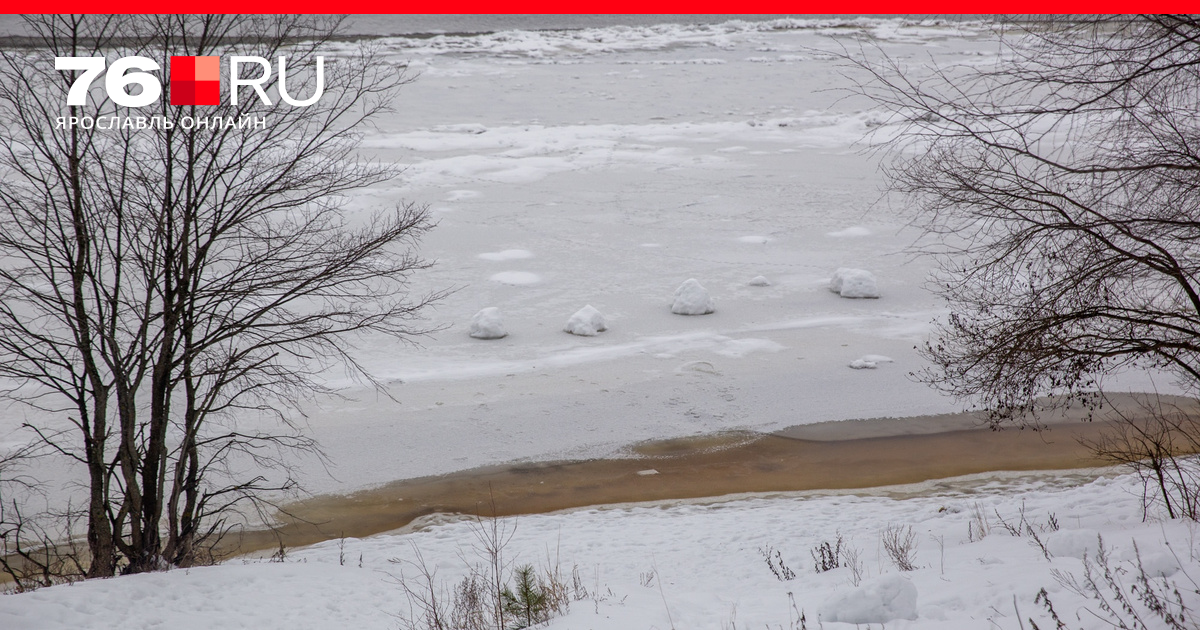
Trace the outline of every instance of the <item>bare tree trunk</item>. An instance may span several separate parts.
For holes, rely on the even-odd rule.
[[[357,156],[358,128],[389,109],[406,77],[366,46],[326,66],[325,95],[306,108],[242,97],[238,106],[176,107],[161,99],[156,112],[175,126],[128,131],[69,128],[47,135],[73,76],[61,74],[44,57],[29,67],[28,56],[5,53],[0,79],[0,115],[15,123],[0,130],[0,165],[12,172],[0,194],[0,261],[0,295],[0,376],[19,384],[0,394],[53,415],[71,413],[72,437],[35,423],[29,428],[54,452],[86,467],[89,577],[192,564],[236,521],[242,503],[259,509],[298,484],[287,459],[294,450],[321,456],[314,442],[290,421],[300,402],[328,392],[321,371],[341,362],[368,383],[380,386],[351,355],[353,337],[368,334],[402,342],[426,330],[413,324],[423,307],[440,295],[409,296],[407,278],[428,265],[413,252],[418,239],[431,226],[425,208],[402,204],[351,224],[338,205],[348,192],[394,177],[395,169]],[[58,56],[146,55],[159,60],[165,85],[172,54],[287,56],[292,93],[315,89],[315,63],[340,21],[322,16],[49,16],[29,18],[32,29]],[[70,111],[78,117],[128,114],[93,90],[86,106]],[[183,116],[263,120],[250,127],[184,127]],[[37,385],[57,396],[51,405],[26,392]],[[246,423],[247,414],[277,419],[275,428]],[[38,148],[33,160],[24,153],[27,146]]]

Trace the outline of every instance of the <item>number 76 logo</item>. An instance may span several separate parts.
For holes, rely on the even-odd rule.
[[[159,63],[150,58],[142,56],[122,57],[109,64],[104,57],[55,57],[55,69],[62,71],[82,71],[70,87],[67,96],[67,106],[82,106],[86,104],[88,92],[101,73],[105,75],[104,88],[109,98],[118,106],[133,108],[149,105],[157,101],[162,95],[162,83],[152,72],[161,70]],[[171,105],[218,105],[220,94],[220,58],[215,56],[171,56]],[[270,77],[272,68],[267,58],[252,56],[230,56],[229,61],[231,105],[238,106],[238,89],[249,85],[264,104],[270,106],[272,102],[263,87]],[[304,99],[295,99],[288,94],[286,85],[287,71],[286,57],[280,56],[278,60],[278,79],[276,87],[279,97],[290,106],[303,107],[313,104],[322,96],[324,88],[324,57],[316,56],[316,84],[313,94]],[[249,78],[239,77],[239,65],[259,65],[262,75]],[[141,90],[136,94],[131,93],[130,86],[140,86]]]

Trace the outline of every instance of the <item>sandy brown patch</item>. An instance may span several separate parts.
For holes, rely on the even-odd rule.
[[[980,426],[982,416],[967,414],[838,422],[798,426],[772,434],[733,432],[641,443],[628,448],[629,458],[515,464],[474,469],[441,476],[403,480],[348,495],[316,497],[287,506],[279,532],[249,532],[238,538],[238,553],[277,548],[281,539],[286,546],[305,545],[342,536],[360,537],[400,528],[417,518],[436,513],[491,514],[504,515],[539,513],[594,505],[720,496],[735,493],[864,488],[909,483],[994,471],[1059,470],[1103,465],[1079,441],[1094,438],[1112,421],[1108,411],[1089,422],[1081,421],[1085,414],[1077,411],[1044,418],[1046,429],[993,431]],[[1128,413],[1137,413],[1137,400],[1129,399],[1119,405]]]

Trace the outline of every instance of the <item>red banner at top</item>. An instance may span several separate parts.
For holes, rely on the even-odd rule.
[[[1038,14],[1119,13],[1135,7],[1129,2],[1065,0],[1040,1],[1026,0],[963,3],[946,0],[922,0],[899,3],[874,0],[807,2],[768,0],[745,3],[667,0],[613,0],[565,3],[542,0],[510,0],[506,2],[484,2],[476,0],[434,1],[408,4],[379,0],[352,0],[334,4],[312,0],[266,0],[252,4],[223,0],[213,0],[202,5],[206,12],[239,13],[251,8],[260,13],[330,13],[333,8],[345,13],[426,15],[441,13],[559,15],[604,13],[615,14],[726,14],[734,8],[749,14],[776,14],[796,16],[861,15],[956,15],[965,10],[975,15],[1006,13]],[[6,5],[10,12],[92,13],[101,7],[94,1],[68,0],[54,3],[14,1]],[[119,5],[122,13],[172,13],[185,6],[148,0],[127,0]],[[1200,1],[1145,2],[1136,6],[1139,11],[1180,12],[1200,8]]]

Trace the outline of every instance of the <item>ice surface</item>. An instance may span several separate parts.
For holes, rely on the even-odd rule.
[[[890,575],[866,580],[857,588],[838,594],[824,604],[821,610],[821,620],[825,622],[838,622],[858,624],[884,623],[899,619],[913,620],[917,618],[917,588],[910,580],[898,575]]]
[[[847,228],[827,233],[827,236],[836,238],[861,237],[870,236],[871,232],[868,228],[860,226],[853,226]]]
[[[867,40],[919,70],[931,63],[990,63],[998,50],[990,26],[973,23],[838,18],[696,25],[687,24],[379,39],[381,61],[414,72],[388,115],[366,130],[359,158],[400,168],[398,177],[347,196],[347,221],[362,221],[367,211],[409,203],[434,207],[438,224],[421,239],[419,254],[434,265],[411,275],[413,296],[451,290],[416,326],[440,329],[410,345],[385,335],[346,339],[349,351],[390,390],[382,397],[336,368],[317,376],[342,395],[305,405],[305,427],[332,460],[331,475],[320,461],[297,461],[297,473],[312,492],[347,492],[388,481],[503,463],[612,455],[630,442],[736,429],[769,431],[808,422],[958,411],[960,404],[905,376],[927,364],[912,348],[925,340],[945,306],[921,287],[932,261],[898,256],[919,234],[896,208],[879,203],[879,155],[857,149],[893,135],[897,127],[869,102],[844,95],[852,79],[842,74],[836,55]],[[821,283],[840,265],[876,270],[887,289],[886,301],[829,300]],[[710,317],[680,317],[663,308],[670,286],[685,278],[701,278],[722,306]],[[621,313],[620,325],[584,343],[563,333],[564,315],[601,300],[605,314]],[[461,333],[483,305],[501,309],[513,342],[482,343]],[[854,372],[841,366],[866,352],[894,356],[906,369]],[[0,439],[29,438],[19,427],[39,412],[0,413]],[[65,483],[48,490],[86,502],[77,485]],[[75,471],[59,457],[36,464],[55,471]],[[748,287],[748,279],[761,274],[772,282],[771,289]],[[1139,376],[1121,389],[1150,389],[1155,383]],[[855,228],[869,229],[870,237],[830,237]],[[358,44],[329,41],[330,55]],[[275,431],[251,416],[246,429]],[[741,244],[744,235],[772,238]]]
[[[707,291],[695,278],[684,281],[676,290],[671,308],[671,313],[683,315],[703,315],[713,313],[715,309],[714,302]]]
[[[590,305],[586,305],[569,318],[564,328],[564,331],[575,335],[586,336],[594,336],[603,331],[608,330],[604,316],[596,309]]]
[[[829,285],[830,290],[846,298],[879,298],[879,293],[875,276],[870,272],[862,269],[844,268],[839,268],[834,273]]]
[[[520,249],[509,249],[497,252],[490,252],[478,254],[479,259],[491,261],[500,261],[519,260],[533,258],[534,254],[528,250]]]
[[[522,271],[507,271],[494,274],[490,277],[491,281],[509,285],[523,286],[537,284],[542,281],[541,276],[535,273]]]
[[[765,244],[774,240],[769,236],[749,235],[740,237],[737,240],[742,243],[755,244]]]
[[[486,307],[475,314],[471,321],[469,335],[474,338],[481,339],[498,339],[508,336],[499,307]]]

